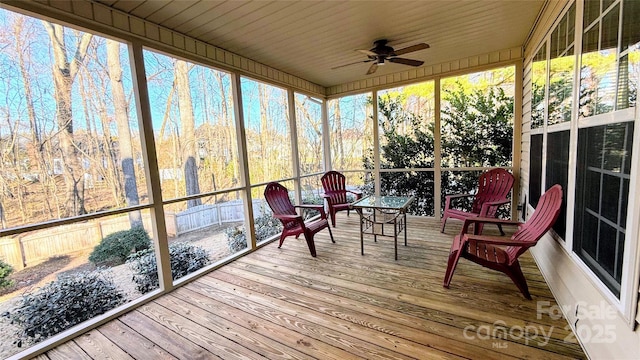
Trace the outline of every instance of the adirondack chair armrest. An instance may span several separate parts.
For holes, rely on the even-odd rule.
[[[322,218],[326,218],[326,214],[323,205],[307,204],[300,204],[302,205],[297,205],[293,207],[295,208],[310,209],[315,210],[320,212]]]
[[[502,238],[494,236],[482,235],[474,235],[468,234],[470,235],[465,235],[464,240],[467,242],[477,242],[494,245],[515,246],[526,246],[526,243],[515,241],[508,238]]]
[[[504,198],[499,200],[488,202],[483,203],[482,206],[479,216],[480,217],[486,217],[492,207],[496,209],[502,205],[504,205],[510,203],[510,199]]]
[[[489,224],[504,225],[521,226],[522,224],[521,222],[494,218],[480,217],[473,217],[465,219],[461,232],[461,234],[470,234],[468,230],[471,224]]]
[[[274,217],[281,220],[288,221],[297,220],[301,222],[302,222],[302,217],[299,215],[295,215],[281,214],[283,215],[274,214]]]
[[[356,199],[358,199],[362,198],[362,192],[358,190],[346,190],[346,192],[348,192],[354,195],[355,195]]]

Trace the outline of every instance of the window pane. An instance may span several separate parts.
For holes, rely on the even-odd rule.
[[[564,197],[565,201],[562,202],[560,214],[553,227],[557,234],[564,239],[566,228],[566,204],[568,180],[569,145],[570,131],[566,131],[550,133],[549,132],[547,142],[546,181],[546,190],[555,184],[561,185],[564,193]]]
[[[550,81],[549,90],[549,116],[548,121],[549,125],[569,121],[571,120],[572,98],[575,57],[572,52],[566,56],[555,58],[550,60],[549,81]]]
[[[531,128],[537,128],[542,126],[544,122],[545,106],[546,78],[547,72],[546,41],[533,59],[532,68],[531,120]]]
[[[199,198],[200,205],[189,207],[187,201],[165,205],[165,215],[174,275],[174,280],[186,275],[184,262],[193,264],[189,267],[190,273],[246,248],[247,244],[244,233],[240,234],[244,229],[244,202],[240,197],[239,192],[230,192]]]
[[[314,175],[300,178],[301,186],[301,190],[302,200],[303,204],[324,204],[324,200],[323,196],[324,192],[321,180],[322,175]],[[351,184],[347,183],[347,188],[350,189],[355,188]]]
[[[615,223],[619,222],[618,221],[619,200],[620,194],[620,181],[618,178],[604,174],[603,177],[603,184],[602,182],[603,190],[601,208],[602,216]]]
[[[373,152],[373,131],[371,93],[348,96],[328,101],[328,113],[330,132],[330,148],[333,168],[337,170],[357,170],[374,168],[372,160]],[[362,162],[364,157],[368,158],[367,163]]]
[[[0,127],[0,174],[4,196],[0,196],[4,215],[2,226],[8,228],[147,203],[148,199],[137,116],[127,46],[116,41],[0,9],[0,27],[4,35],[0,52],[3,74],[0,83],[0,111],[3,121]],[[64,42],[52,37],[55,32],[63,35]],[[59,51],[64,55],[53,57],[53,51]],[[87,47],[82,46],[83,41],[89,42]]]
[[[551,48],[557,48],[556,54],[552,51],[549,64],[549,103],[548,124],[551,125],[571,120],[572,100],[572,92],[574,81],[574,74],[575,58],[572,44],[573,38],[567,39],[566,33],[568,27],[572,29],[574,25],[568,23],[574,9],[575,3],[571,8],[564,16],[562,20],[557,26],[558,36],[551,38]]]
[[[164,199],[172,199],[231,188],[239,186],[238,156],[235,123],[233,117],[230,75],[226,73],[150,51],[145,50],[144,55],[146,71],[162,191]],[[190,206],[198,206],[201,202],[198,198],[189,202]]]
[[[381,173],[381,194],[393,196],[415,196],[415,201],[409,206],[409,213],[413,215],[426,216],[434,216],[434,175],[433,171],[413,171],[409,172],[387,172]]]
[[[513,113],[514,67],[505,68],[442,79],[442,110],[441,133],[442,167],[480,167],[511,166],[511,158],[513,131]]]
[[[600,35],[599,30],[599,23],[595,26],[585,33],[583,37],[582,52],[584,53],[588,53],[596,51],[599,49],[599,39]]]
[[[584,7],[584,16],[583,25],[585,29],[599,17],[600,13],[600,0],[585,0]]]
[[[580,91],[580,116],[585,117],[609,112],[613,110],[617,91],[616,84],[617,73],[616,48],[612,49],[583,53],[582,60]]]
[[[580,132],[580,136],[588,136],[592,143],[590,142],[588,147],[586,148],[587,154],[586,158],[588,167],[589,166],[598,168],[602,168],[603,150],[604,127],[593,127]]]
[[[575,11],[576,7],[575,2],[574,2],[569,10],[567,14],[567,19],[568,17],[567,23],[568,29],[567,27],[568,37],[568,45],[570,45],[574,43],[575,31]]]
[[[291,134],[289,118],[287,92],[283,89],[242,77],[241,82],[242,98],[248,162],[250,180],[252,184],[260,183],[292,177],[293,166],[291,148]]]
[[[616,255],[616,267],[614,275],[614,278],[619,282],[621,282],[622,273],[623,257],[624,252],[623,252],[625,240],[625,233],[623,232],[618,232],[619,239],[618,240]]]
[[[563,37],[560,32],[560,28],[564,21],[561,21],[555,29],[551,35],[550,54],[551,58],[555,58],[558,57],[564,48],[564,44],[559,44],[566,41],[566,37]],[[564,35],[566,36],[566,32]]]
[[[619,296],[621,275],[617,269],[621,268],[624,249],[621,245],[624,241],[624,237],[616,241],[616,236],[625,232],[629,190],[628,180],[629,176],[620,171],[619,165],[625,161],[622,157],[631,156],[631,142],[618,140],[627,138],[628,134],[633,132],[633,122],[627,122],[579,129],[578,145],[575,218],[574,233],[574,250],[598,276],[614,295]],[[587,166],[588,158],[599,151],[601,159],[606,159],[598,165],[595,161],[592,166]],[[598,229],[594,229],[594,224],[598,224]]]
[[[433,131],[435,102],[434,97],[434,81],[382,91],[378,97],[381,168],[391,169],[404,168],[433,168],[434,154],[434,144]]]
[[[602,23],[601,46],[601,50],[613,48],[617,48],[618,44],[619,16],[619,3],[610,11],[603,17]]]
[[[623,109],[636,106],[637,92],[640,74],[640,24],[637,20],[640,15],[640,1],[625,0],[623,3],[623,19],[622,30],[621,51],[628,51],[628,53],[620,57],[618,73],[618,82],[617,109]]]
[[[602,8],[603,12],[605,10],[615,2],[617,0],[602,0]]]
[[[595,259],[597,253],[598,229],[598,225],[599,221],[596,217],[588,213],[585,216],[585,222],[583,225],[585,228],[584,234],[582,240],[582,246],[583,250],[587,252],[591,257]]]
[[[621,212],[620,217],[620,225],[625,228],[626,228],[627,216],[627,210],[628,206],[627,201],[629,194],[629,181],[628,179],[624,179],[622,183],[623,187],[622,188],[621,198],[625,201],[621,204],[620,209]]]
[[[529,170],[529,203],[535,208],[541,195],[542,179],[542,161],[543,141],[543,137],[542,133],[537,135],[531,135]]]
[[[622,38],[622,44],[621,52],[637,44],[640,40],[640,22],[637,20],[640,13],[640,2],[636,0],[624,0],[623,5],[623,15]]]
[[[599,240],[597,259],[598,262],[607,273],[612,276],[614,275],[616,246],[616,235],[617,233],[615,229],[606,223],[601,221],[600,223]]]
[[[0,303],[8,319],[3,319],[2,330],[8,335],[1,337],[0,346],[3,359],[19,352],[38,342],[43,341],[61,332],[130,302],[158,287],[158,277],[149,210],[143,210],[136,213],[102,217],[88,221],[22,233],[17,237],[0,237],[0,254],[14,269],[7,279],[13,283],[3,288]],[[131,226],[131,217],[142,219],[142,226]],[[17,347],[13,340],[22,342],[22,347]],[[147,260],[140,264],[137,259]],[[34,310],[41,310],[37,315]]]
[[[622,172],[622,167],[626,159],[630,157],[627,153],[625,145],[628,139],[626,135],[629,131],[626,124],[615,124],[607,127],[605,133],[605,145],[603,150],[604,160],[603,168],[617,173]]]
[[[346,189],[354,189],[362,191],[363,196],[373,195],[374,193],[375,180],[373,174],[370,172],[350,171],[352,172],[343,172],[346,178]]]
[[[323,159],[322,134],[322,101],[302,94],[295,94],[296,114],[296,125],[298,140],[298,152],[300,171],[301,174],[307,174],[320,172],[324,170]]]
[[[566,49],[568,44],[567,41],[567,14],[565,14],[562,19],[557,26],[558,37],[556,41],[557,41],[557,52],[555,56],[551,52],[551,58],[560,56],[562,52]],[[554,42],[552,38],[552,47]]]
[[[600,196],[601,178],[602,176],[600,172],[592,171],[587,171],[585,178],[584,199],[585,208],[597,213],[600,211]]]

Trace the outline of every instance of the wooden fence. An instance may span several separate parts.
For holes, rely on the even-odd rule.
[[[178,236],[182,234],[215,225],[220,225],[224,223],[244,221],[244,208],[242,200],[235,200],[223,203],[199,205],[178,213],[167,213],[165,219],[166,219],[167,233],[171,236]],[[252,200],[254,217],[261,215],[264,204],[262,200],[256,199]]]
[[[16,271],[26,267],[35,265],[52,257],[94,248],[106,236],[118,231],[130,229],[130,223],[127,215],[61,226],[33,232],[15,237],[7,237],[0,239],[0,259],[13,266]],[[166,212],[165,217],[168,235],[177,237],[182,234],[215,225],[232,222],[243,222],[244,216],[243,201],[231,201],[214,205],[202,205],[177,213]],[[152,236],[150,215],[142,213],[143,225],[148,233]],[[253,200],[254,216],[258,216],[261,212],[263,207],[261,200]]]

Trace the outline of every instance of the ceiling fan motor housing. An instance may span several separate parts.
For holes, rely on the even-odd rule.
[[[387,40],[386,39],[382,39],[380,40],[376,40],[374,43],[375,47],[370,50],[375,53],[376,53],[378,58],[382,58],[390,56],[394,56],[396,55],[393,48],[389,46],[385,45],[387,44]]]

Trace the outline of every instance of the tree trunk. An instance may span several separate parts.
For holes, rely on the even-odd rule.
[[[112,40],[106,40],[107,46],[107,61],[109,72],[114,109],[119,141],[119,152],[124,180],[124,190],[126,206],[134,206],[139,204],[139,198],[136,181],[134,163],[131,133],[129,123],[128,108],[122,81],[122,69],[120,59],[120,44]],[[142,226],[142,220],[140,211],[129,212],[129,218],[131,227]]]
[[[187,63],[181,60],[177,60],[175,64],[175,84],[177,88],[179,112],[180,112],[181,130],[181,138],[186,195],[195,195],[200,193],[198,178],[198,172],[196,159],[197,153],[197,149],[195,137],[195,123],[189,83]],[[187,208],[195,206],[201,205],[201,199],[192,199],[187,201]]]
[[[344,157],[343,136],[343,132],[341,120],[341,116],[340,105],[339,100],[335,100],[335,125],[334,123],[335,128],[335,135],[337,135],[333,137],[337,140],[338,153],[339,157],[339,165],[338,169],[344,169]],[[335,168],[335,164],[334,165]]]
[[[229,115],[229,111],[227,102],[228,100],[226,96],[229,93],[225,90],[222,73],[216,71],[214,74],[218,84],[221,98],[221,111],[222,125],[224,129],[224,145],[228,152],[228,158],[226,158],[228,164],[232,164],[233,170],[233,178],[232,182],[235,183],[239,177],[238,168],[236,161],[237,155],[236,153],[237,149],[237,143],[234,141],[235,137],[235,128],[233,124],[233,120],[230,121]]]
[[[74,79],[85,56],[92,37],[89,33],[83,34],[79,41],[74,57],[71,61],[67,61],[67,52],[65,41],[64,28],[60,25],[43,21],[44,26],[50,38],[54,59],[54,63],[52,71],[54,82],[54,96],[56,103],[56,118],[59,134],[60,155],[62,159],[65,184],[66,199],[64,216],[76,216],[86,213],[84,205],[84,169],[73,137],[74,131],[72,113],[71,92]]]
[[[34,104],[31,88],[31,83],[27,68],[27,62],[30,57],[25,58],[25,54],[29,47],[24,43],[32,40],[27,38],[28,34],[23,34],[24,16],[15,17],[14,27],[15,49],[21,76],[23,82],[26,105],[29,121],[31,136],[31,146],[33,151],[39,183],[44,195],[44,200],[42,204],[44,212],[51,218],[54,214],[51,207],[49,194],[47,184],[50,180],[43,154],[41,132],[37,123],[33,102]]]

